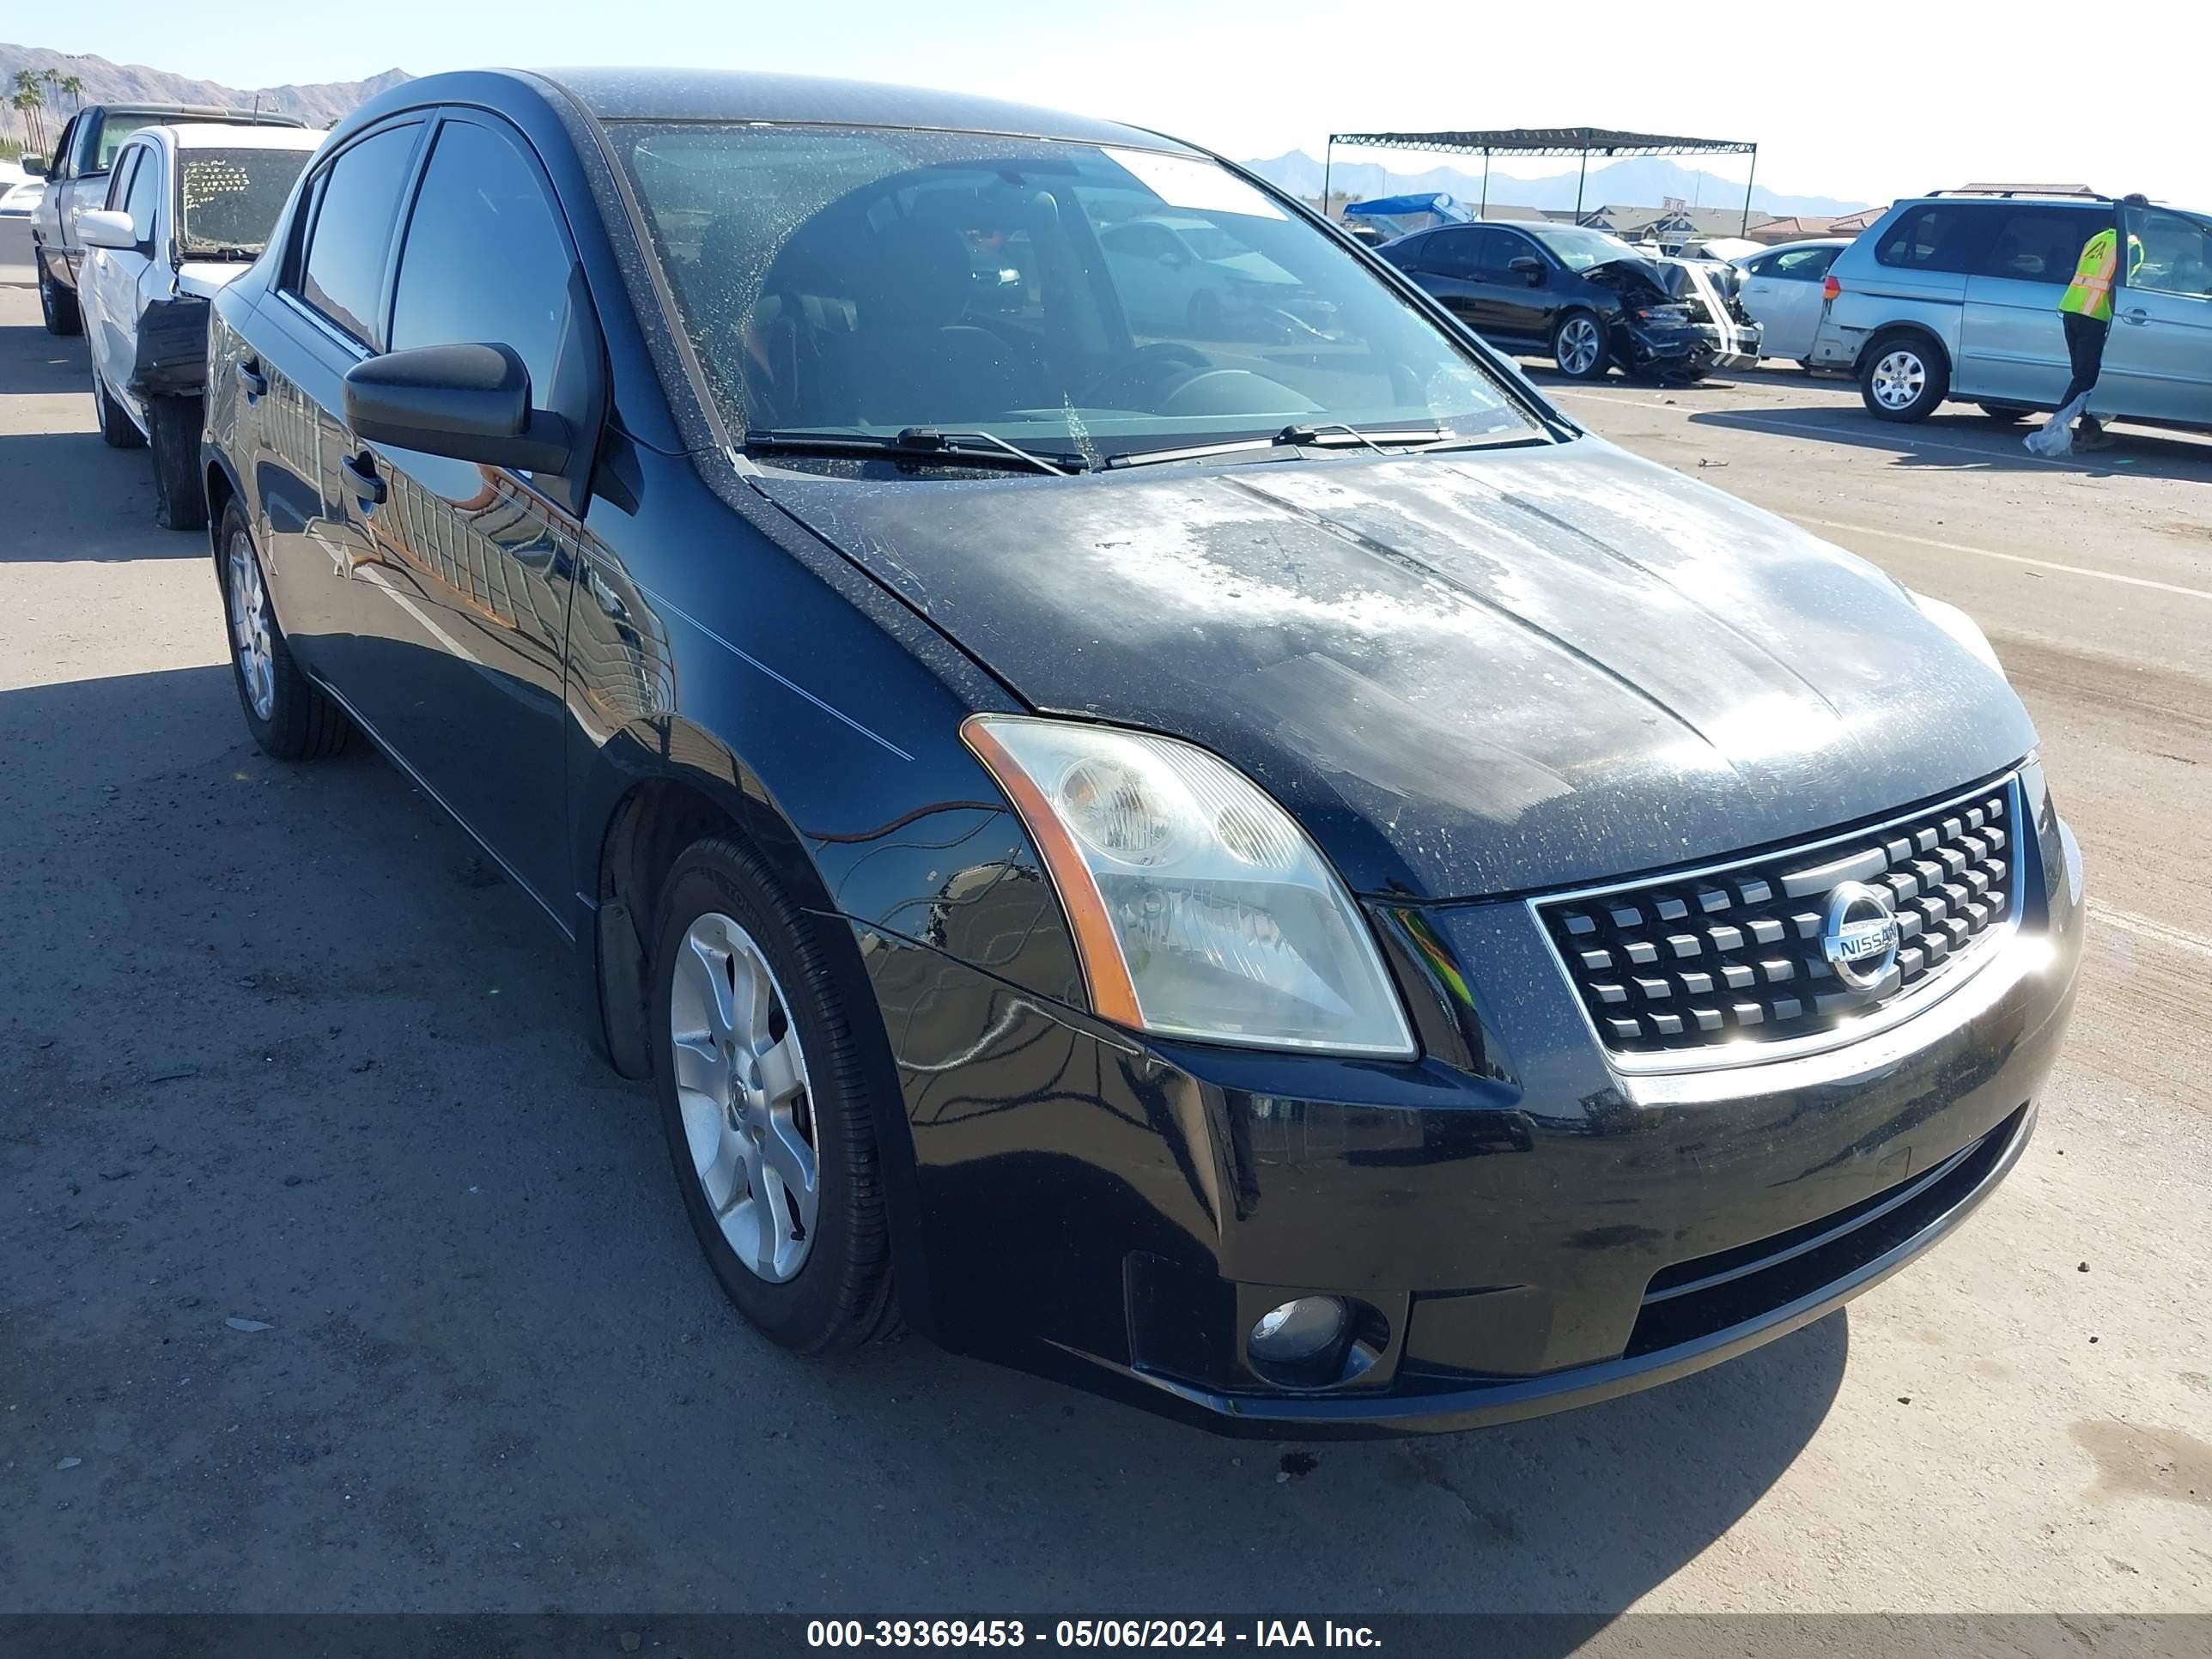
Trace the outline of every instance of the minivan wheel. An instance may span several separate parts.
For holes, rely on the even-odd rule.
[[[81,335],[82,330],[81,313],[75,295],[61,290],[55,283],[41,261],[38,282],[43,324],[50,334],[66,337]]]
[[[1561,374],[1577,381],[1603,380],[1611,367],[1603,324],[1592,312],[1579,309],[1568,312],[1556,325],[1553,343],[1556,366]]]
[[[93,386],[97,428],[103,442],[110,447],[120,449],[143,447],[146,441],[128,414],[114,398],[95,370],[93,380]]]
[[[262,564],[240,507],[234,501],[226,507],[222,523],[219,571],[235,684],[243,713],[256,745],[274,758],[288,761],[320,759],[343,751],[353,731],[344,711],[304,676],[294,662],[268,597]]]
[[[159,396],[149,398],[147,404],[155,490],[155,520],[158,526],[176,531],[199,531],[205,527],[207,514],[204,484],[199,461],[199,442],[202,423],[202,404],[200,398]]]
[[[1911,423],[1923,419],[1944,400],[1948,390],[1948,368],[1940,353],[1919,338],[1908,335],[1893,335],[1872,343],[1862,361],[1859,377],[1864,406],[1878,419]]]
[[[672,1163],[696,1236],[723,1290],[750,1322],[778,1344],[808,1355],[859,1346],[888,1334],[896,1324],[883,1193],[863,1051],[845,1008],[830,994],[830,956],[814,922],[782,893],[759,858],[736,839],[715,837],[696,843],[679,857],[663,886],[653,967],[655,1081]]]

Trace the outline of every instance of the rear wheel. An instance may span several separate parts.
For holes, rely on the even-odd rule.
[[[1881,420],[1913,423],[1923,419],[1942,403],[1948,391],[1948,367],[1942,354],[1923,338],[1910,334],[1893,334],[1874,342],[1862,360],[1859,375],[1863,400],[1869,411]]]
[[[198,398],[153,397],[147,401],[155,488],[155,518],[157,525],[175,531],[198,531],[205,528],[207,512],[204,478],[198,459],[203,404]]]
[[[93,385],[96,422],[100,437],[108,447],[121,449],[143,447],[146,441],[129,416],[109,392],[95,369]]]
[[[309,680],[295,664],[269,599],[261,562],[242,511],[234,501],[226,507],[222,526],[221,577],[234,678],[243,714],[257,746],[274,758],[289,761],[319,759],[339,753],[347,746],[353,727],[342,709]]]
[[[1603,380],[1611,367],[1604,326],[1599,317],[1588,310],[1570,310],[1555,327],[1553,343],[1556,367],[1562,374],[1577,380]]]
[[[76,296],[56,284],[40,259],[38,283],[43,322],[47,332],[58,336],[76,336],[82,333],[82,319]]]
[[[830,994],[830,955],[817,926],[784,895],[758,857],[733,838],[702,841],[679,857],[665,885],[653,962],[656,1080],[672,1164],[696,1237],[724,1291],[752,1324],[781,1346],[811,1355],[872,1341],[895,1328],[888,1238],[865,1051],[841,1002]]]

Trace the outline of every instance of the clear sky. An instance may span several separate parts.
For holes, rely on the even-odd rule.
[[[1592,124],[1758,142],[1759,180],[1780,190],[1877,201],[1970,179],[2079,181],[2212,210],[2212,14],[2200,0],[1460,0],[1460,3],[1210,3],[1206,0],[1003,4],[860,0],[374,0],[356,9],[282,0],[101,0],[99,4],[21,9],[1,27],[26,44],[135,62],[244,87],[357,78],[395,65],[416,73],[490,64],[681,64],[837,75],[976,91],[1152,125],[1243,159],[1302,147],[1318,156],[1329,131]]]

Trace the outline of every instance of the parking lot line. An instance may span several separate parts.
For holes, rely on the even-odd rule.
[[[2212,591],[2110,572],[1866,526],[1790,514],[1800,525],[1839,531],[1940,550],[1970,554],[1996,560],[2212,602]]]
[[[2125,933],[2209,960],[2212,960],[2212,941],[2128,911],[2116,909],[2092,898],[2087,905],[2092,915],[2100,922]]]
[[[1826,410],[1777,411],[1702,409],[1673,402],[1547,384],[1542,389],[1548,395],[1576,398],[1668,410],[1686,417],[1701,413],[1725,417],[1725,423],[1741,428],[1758,429],[1761,422],[1778,434],[1815,433],[1865,447],[1880,447],[1873,433],[1862,437],[1846,429],[1828,426],[1814,428],[1785,417],[1795,412],[1823,417]],[[2014,459],[2009,453],[1915,435],[1911,443],[1915,450],[1941,450],[1970,456],[1986,462],[2002,455],[2008,462]],[[2090,464],[2037,455],[2024,450],[2021,453],[2028,463],[2063,470],[2094,471],[2103,470]]]

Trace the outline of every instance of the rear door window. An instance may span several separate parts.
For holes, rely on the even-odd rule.
[[[1449,229],[1435,232],[1425,240],[1417,257],[1417,268],[1436,274],[1474,281],[1482,274],[1484,249],[1489,240],[1486,233],[1474,229]]]
[[[1926,203],[1906,209],[1882,235],[1876,247],[1876,259],[1890,267],[1963,273],[1972,268],[1973,252],[1989,210],[1959,203]]]
[[[2071,281],[2084,243],[2108,220],[2102,214],[2075,208],[2023,205],[2006,207],[1990,215],[1990,234],[1975,266],[1977,273],[1985,276],[2062,286]]]
[[[421,127],[418,122],[378,131],[341,152],[328,169],[302,263],[298,295],[305,303],[351,337],[374,349],[378,343],[380,303],[398,200],[410,174]],[[489,273],[479,272],[476,281],[487,281]]]

